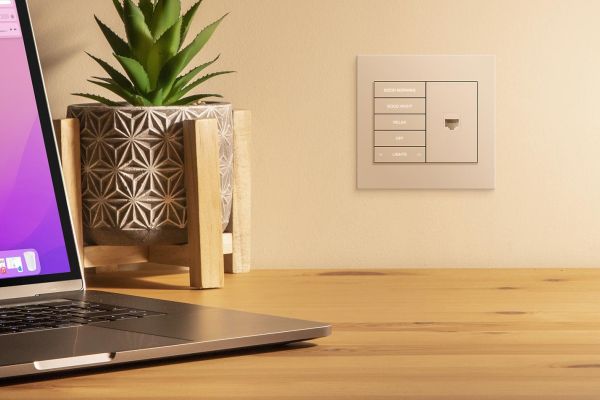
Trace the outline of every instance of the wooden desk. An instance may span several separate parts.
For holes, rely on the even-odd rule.
[[[303,318],[334,322],[334,335],[310,345],[292,345],[286,350],[244,351],[222,357],[192,358],[171,363],[163,362],[38,381],[20,381],[0,388],[0,398],[5,399],[261,399],[462,399],[600,399],[600,270],[436,270],[296,271],[255,271],[249,275],[227,276],[226,290],[192,291],[186,289],[186,273],[129,272],[94,276],[89,280],[92,286],[131,294]]]

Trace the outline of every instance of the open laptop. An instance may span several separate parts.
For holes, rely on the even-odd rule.
[[[327,324],[177,303],[87,290],[78,257],[41,72],[25,0],[0,0],[0,350],[0,378],[20,376],[121,364],[144,360],[308,340],[328,335],[331,327]]]

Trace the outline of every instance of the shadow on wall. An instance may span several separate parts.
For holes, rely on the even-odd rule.
[[[50,24],[41,22],[49,15],[56,15],[56,8],[63,8],[65,4],[61,7],[60,2],[52,2],[36,0],[30,2],[30,12],[33,26],[37,42],[42,67],[46,73],[50,73],[59,66],[67,63],[72,59],[79,55],[82,49],[90,45],[89,41],[85,39],[85,35],[78,34],[77,26],[72,25],[70,29],[65,28],[65,23],[72,24],[72,19],[66,16],[74,12],[68,9],[63,10],[65,18],[62,23],[58,23]]]
[[[71,40],[62,42],[60,43],[66,43],[66,45],[60,46],[50,46],[44,45],[42,39],[39,42],[41,64],[44,71],[50,72],[61,65],[69,62],[70,58],[73,58],[80,52],[83,41],[73,43]]]

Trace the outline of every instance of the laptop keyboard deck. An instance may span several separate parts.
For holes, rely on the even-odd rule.
[[[10,306],[0,308],[0,335],[12,334],[35,331],[73,327],[96,323],[101,323],[129,319],[145,318],[164,315],[163,313],[111,305],[82,301],[61,300],[44,303],[40,303]]]

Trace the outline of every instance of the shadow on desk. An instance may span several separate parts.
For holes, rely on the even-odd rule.
[[[191,290],[189,285],[178,284],[181,282],[180,276],[187,273],[187,269],[182,267],[174,267],[158,266],[150,264],[144,264],[134,266],[124,267],[120,271],[95,273],[91,270],[86,270],[86,281],[88,288],[100,288],[109,287],[115,289],[138,289],[161,290]]]

